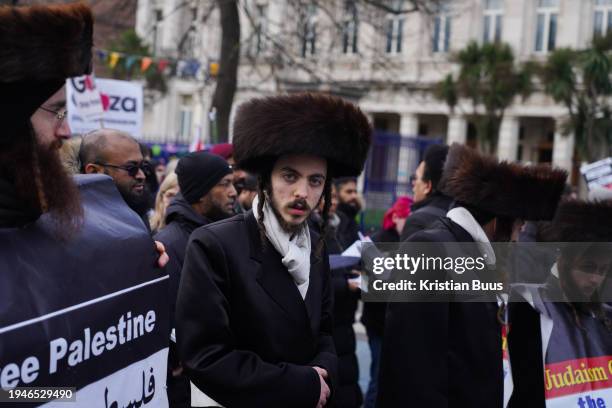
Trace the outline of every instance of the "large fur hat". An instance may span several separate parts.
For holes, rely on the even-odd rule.
[[[548,227],[544,239],[547,241],[558,242],[612,242],[612,200],[598,201],[587,201],[574,200],[561,203],[553,220]]]
[[[13,129],[22,127],[24,123],[42,103],[62,87],[68,77],[83,75],[91,72],[93,18],[89,6],[78,4],[22,7],[0,6],[0,109],[3,125]],[[3,131],[4,138],[9,137],[10,132]]]
[[[237,111],[233,128],[234,157],[239,167],[253,173],[259,173],[277,157],[287,154],[307,154],[327,158],[330,173],[333,177],[356,176],[361,173],[370,146],[372,130],[368,120],[358,107],[340,98],[321,94],[301,93],[295,94],[253,99],[241,105]]]
[[[468,204],[497,215],[528,220],[549,220],[553,218],[565,185],[567,173],[559,169],[552,169],[546,165],[530,166],[524,166],[518,163],[500,162],[493,157],[483,156],[476,151],[464,145],[453,144],[449,150],[439,187],[442,192],[450,196],[459,202]]]

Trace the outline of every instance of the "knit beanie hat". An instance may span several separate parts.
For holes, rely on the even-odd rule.
[[[201,151],[190,153],[179,160],[176,168],[176,172],[180,189],[182,195],[189,204],[193,204],[208,193],[220,180],[228,174],[232,173],[232,168],[222,157]]]

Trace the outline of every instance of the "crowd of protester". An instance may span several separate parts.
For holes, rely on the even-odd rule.
[[[411,183],[411,196],[398,196],[385,213],[378,231],[365,238],[359,220],[365,204],[357,186],[372,139],[371,125],[358,107],[336,96],[302,93],[255,98],[237,107],[231,143],[216,145],[209,151],[192,152],[166,165],[153,159],[149,150],[128,133],[106,128],[73,137],[66,121],[65,79],[91,72],[92,16],[87,5],[0,7],[0,83],[4,129],[0,137],[0,240],[2,244],[0,303],[0,386],[5,389],[17,386],[70,386],[81,392],[80,406],[90,406],[96,382],[107,381],[99,395],[107,402],[111,386],[127,391],[141,380],[130,368],[146,360],[154,380],[142,378],[142,401],[160,406],[289,407],[542,407],[573,394],[579,406],[608,406],[612,390],[597,367],[612,367],[612,310],[607,286],[612,265],[612,199],[604,190],[583,201],[565,194],[567,173],[549,166],[504,162],[463,145],[432,145],[424,152]],[[482,301],[363,302],[367,264],[358,258],[365,244],[384,251],[388,243],[429,243],[444,248],[445,243],[473,243],[496,261],[492,242],[560,243],[535,280],[525,278],[501,294]],[[371,353],[370,382],[364,396],[360,387],[354,323],[360,314]],[[45,343],[52,344],[49,376],[37,376],[25,361],[18,376],[11,360],[43,351]],[[71,311],[110,301],[114,304],[86,312],[86,329],[72,328]],[[91,327],[93,339],[83,356],[75,342],[63,346],[59,340],[84,331],[87,345]],[[20,341],[10,335],[24,328],[32,331]],[[330,259],[348,260],[356,250],[357,260],[337,266]],[[588,383],[572,394],[561,388]],[[95,331],[119,319],[119,323],[104,332]],[[57,363],[69,351],[68,363]],[[107,380],[121,371],[121,380]],[[90,353],[103,359],[88,361]]]

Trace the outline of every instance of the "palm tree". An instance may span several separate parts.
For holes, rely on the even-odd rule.
[[[472,41],[469,45],[452,58],[460,67],[460,72],[456,79],[450,74],[435,87],[434,94],[437,98],[445,101],[449,107],[452,113],[460,98],[468,99],[471,103],[472,110],[468,117],[475,125],[479,143],[482,149],[489,152],[496,152],[499,130],[505,111],[513,102],[515,97],[520,95],[524,99],[528,97],[532,91],[532,78],[533,66],[530,62],[519,67],[515,63],[513,52],[509,45],[498,43],[489,43],[481,45]]]
[[[610,77],[612,73],[612,62],[609,55],[612,50],[612,35],[595,37],[590,48],[583,50],[574,50],[566,48],[559,49],[550,54],[540,72],[540,76],[545,92],[551,96],[555,101],[564,105],[568,112],[568,119],[563,125],[563,134],[574,133],[577,153],[583,160],[592,161],[610,155],[612,143],[612,109],[609,99],[612,94],[612,83]]]

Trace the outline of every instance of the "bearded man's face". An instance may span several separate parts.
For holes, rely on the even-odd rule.
[[[303,226],[312,211],[318,204],[323,193],[327,172],[327,161],[319,157],[304,155],[286,155],[279,158],[273,167],[270,179],[271,185],[271,194],[272,207],[283,229],[288,232],[295,232]]]
[[[30,126],[24,126],[22,133],[14,136],[18,141],[0,154],[1,172],[14,183],[19,198],[24,201],[24,208],[33,211],[48,212],[60,236],[66,238],[76,231],[81,224],[83,211],[80,202],[78,188],[61,163],[59,149],[64,141],[70,137],[70,132],[65,115],[65,90],[63,87],[40,106],[30,118]]]

